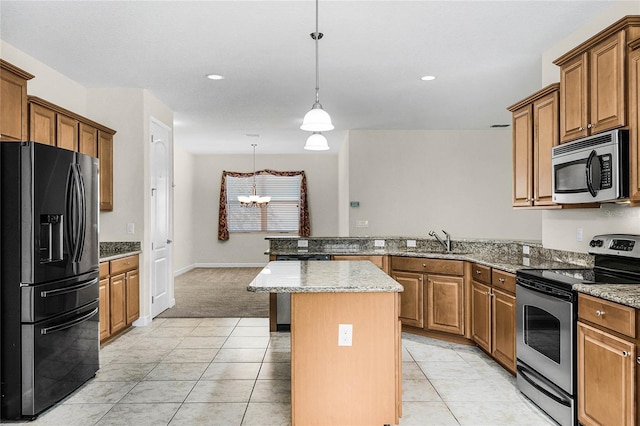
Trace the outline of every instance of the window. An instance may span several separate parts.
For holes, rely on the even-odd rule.
[[[269,170],[256,171],[255,181],[257,195],[270,196],[271,200],[267,208],[252,207],[250,208],[242,207],[237,199],[239,195],[251,195],[255,176],[251,173],[223,172],[221,185],[218,240],[229,240],[229,232],[288,232],[303,236],[310,236],[309,217],[307,202],[306,177],[303,171],[287,172],[281,172]]]
[[[277,176],[265,174],[255,176],[257,194],[263,196],[267,195],[271,196],[271,201],[266,208],[253,207],[247,208],[241,206],[237,198],[241,195],[248,195],[252,194],[253,176],[245,177],[238,177],[228,176],[227,181],[227,204],[228,226],[229,232],[290,232],[299,233],[299,213],[301,176]]]

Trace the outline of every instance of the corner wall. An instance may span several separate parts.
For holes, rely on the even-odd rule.
[[[453,238],[484,238],[541,240],[541,212],[533,210],[513,210],[512,205],[512,178],[511,135],[510,130],[456,131],[351,131],[349,135],[349,201],[360,201],[360,207],[350,208],[349,227],[351,236],[402,236],[425,237],[430,230],[449,232]],[[368,228],[356,227],[356,221],[368,221]]]

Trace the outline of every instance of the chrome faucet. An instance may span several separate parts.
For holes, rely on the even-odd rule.
[[[433,230],[429,232],[429,236],[431,236],[435,238],[444,248],[447,252],[451,252],[451,241],[450,236],[446,231],[442,230],[444,234],[446,239],[444,240],[434,231]]]

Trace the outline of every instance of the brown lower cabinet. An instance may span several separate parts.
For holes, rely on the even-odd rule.
[[[482,265],[472,264],[471,297],[471,338],[484,350],[514,375],[516,371],[516,313],[515,276],[511,274]]]
[[[419,328],[429,331],[442,332],[453,335],[464,336],[465,330],[464,261],[455,260],[417,258],[393,256],[391,260],[391,276],[403,286],[404,290],[400,295],[400,319],[403,325]]]
[[[100,342],[104,341],[129,327],[139,316],[139,263],[138,254],[100,264]]]
[[[578,421],[585,426],[598,425],[619,425],[628,426],[637,425],[637,406],[636,393],[638,384],[635,371],[640,360],[637,356],[638,335],[637,330],[637,311],[633,308],[582,294],[578,296],[578,318],[577,337]]]

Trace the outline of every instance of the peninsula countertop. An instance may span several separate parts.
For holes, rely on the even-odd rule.
[[[253,281],[248,285],[247,290],[254,292],[287,293],[339,293],[348,292],[352,293],[365,292],[403,292],[403,287],[397,282],[369,261],[343,261],[339,262],[325,261],[306,262],[296,261],[273,261],[268,263]]]

